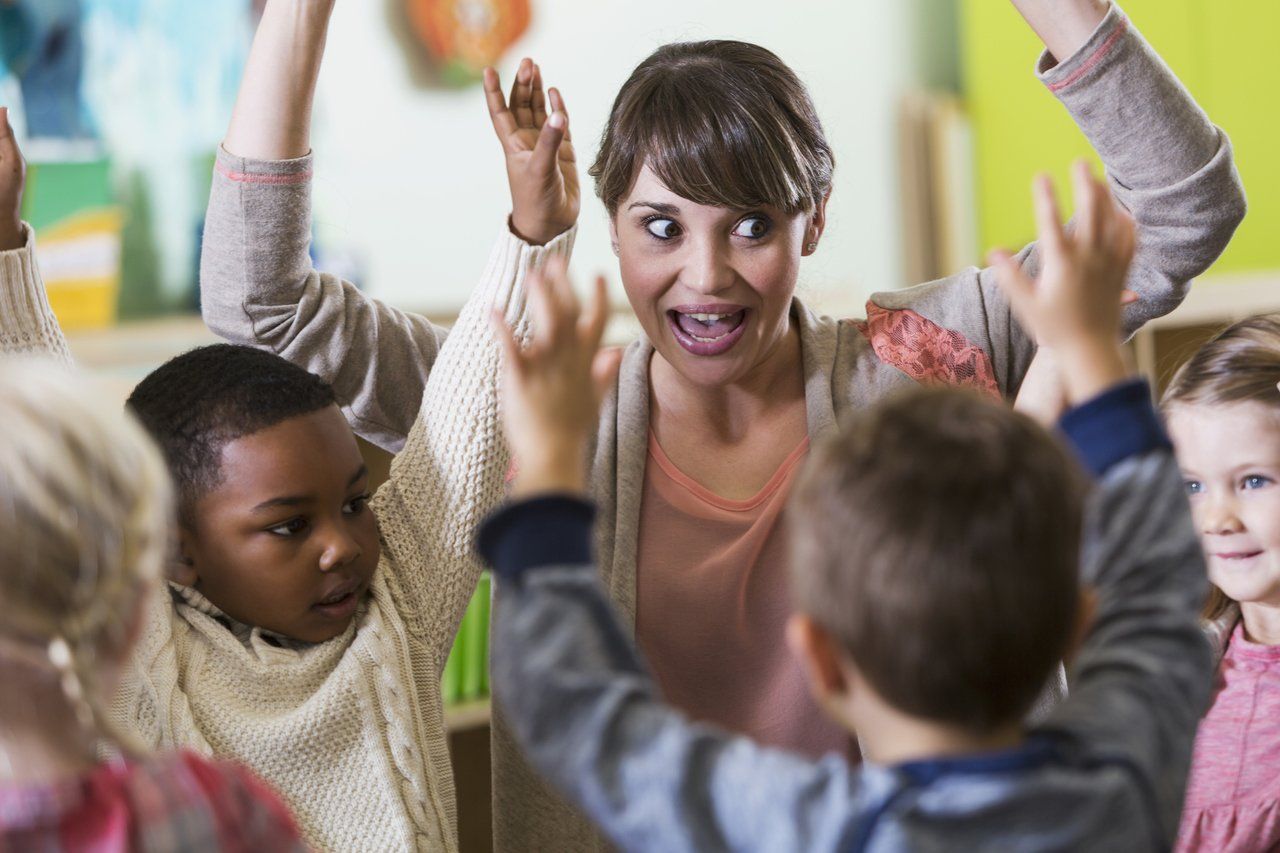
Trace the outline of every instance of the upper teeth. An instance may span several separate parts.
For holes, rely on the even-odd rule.
[[[732,316],[731,314],[692,313],[685,315],[705,324],[709,324]]]

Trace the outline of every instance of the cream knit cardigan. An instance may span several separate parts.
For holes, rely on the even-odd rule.
[[[440,689],[441,671],[481,569],[472,549],[472,536],[484,512],[501,500],[508,461],[500,436],[496,380],[500,357],[487,328],[490,306],[500,306],[512,322],[523,322],[522,277],[549,254],[568,252],[568,238],[541,250],[530,247],[503,232],[477,290],[433,360],[419,416],[386,482],[370,502],[381,527],[382,557],[368,598],[344,635],[319,645],[278,644],[258,629],[232,623],[198,593],[175,586],[154,597],[133,666],[111,712],[156,748],[182,747],[242,762],[271,783],[293,808],[308,844],[333,851],[456,850],[456,811]],[[46,353],[69,362],[65,342],[50,310],[32,253],[34,238],[29,234],[26,248],[0,254],[0,352]],[[318,293],[346,284],[308,274]]]

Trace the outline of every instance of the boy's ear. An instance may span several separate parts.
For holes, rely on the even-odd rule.
[[[1095,621],[1098,601],[1097,591],[1092,587],[1082,586],[1080,590],[1075,622],[1064,657],[1064,662],[1069,668]]]
[[[184,524],[179,524],[175,553],[171,555],[167,569],[168,578],[175,582],[188,587],[194,587],[198,585],[199,578],[194,557],[195,551],[195,537]]]
[[[849,683],[842,665],[843,655],[840,643],[824,628],[805,615],[797,613],[792,615],[788,622],[786,633],[788,645],[793,655],[801,664],[809,681],[811,690],[820,703],[825,705],[829,700],[841,697],[848,692]]]

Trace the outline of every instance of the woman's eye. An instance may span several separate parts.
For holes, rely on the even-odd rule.
[[[305,519],[301,518],[294,518],[274,527],[268,528],[268,532],[278,536],[287,537],[297,535],[307,528],[307,523]]]
[[[662,240],[668,240],[680,235],[680,226],[672,220],[664,218],[654,218],[646,221],[645,224],[646,229],[655,237]]]
[[[1248,475],[1242,481],[1242,488],[1246,490],[1258,489],[1270,484],[1272,479],[1264,475]]]
[[[1197,495],[1202,493],[1204,489],[1202,482],[1191,480],[1186,480],[1184,483],[1184,487],[1187,495]]]
[[[367,507],[369,495],[365,494],[353,499],[344,506],[344,513],[350,515],[356,515],[364,511]]]
[[[769,230],[769,224],[768,220],[761,216],[750,216],[740,221],[735,227],[733,233],[736,236],[752,239],[758,239],[766,235]]]

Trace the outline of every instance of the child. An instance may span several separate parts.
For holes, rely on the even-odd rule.
[[[136,629],[141,634],[108,717],[147,745],[237,759],[270,781],[294,811],[307,844],[329,851],[457,850],[455,806],[439,679],[481,567],[469,547],[475,524],[501,498],[508,457],[496,440],[498,351],[484,327],[492,307],[516,323],[524,306],[508,271],[490,276],[433,357],[422,412],[384,486],[371,498],[356,441],[327,384],[276,355],[230,344],[203,348],[175,358],[142,381],[128,404],[163,450],[177,487],[178,544],[168,583],[150,578],[160,588]],[[0,255],[0,351],[65,352],[65,344],[48,308],[34,258],[34,234],[18,220],[22,163],[10,135],[1,147],[0,199],[15,248]]]
[[[1206,555],[1212,588],[1205,614],[1220,664],[1214,700],[1198,731],[1177,848],[1183,851],[1259,851],[1280,848],[1280,494],[1280,315],[1263,315],[1237,322],[1202,347],[1176,373],[1162,401]]]
[[[1012,316],[990,270],[969,269],[928,286],[874,295],[865,320],[820,317],[797,297],[804,259],[820,251],[835,159],[816,109],[799,77],[780,58],[758,46],[728,40],[662,46],[637,67],[618,93],[591,173],[611,224],[623,288],[646,334],[632,344],[599,420],[590,479],[600,512],[597,546],[606,587],[631,626],[665,696],[694,717],[812,757],[831,751],[857,756],[848,732],[827,719],[805,691],[803,670],[784,651],[789,547],[781,513],[804,458],[840,418],[914,382],[967,384],[1010,399],[1017,393],[1036,346]],[[311,159],[305,137],[310,77],[296,73],[274,87],[254,77],[264,107],[238,115],[215,177],[204,249],[202,292],[208,325],[230,340],[270,348],[330,381],[356,430],[394,451],[418,410],[425,373],[414,354],[431,350],[428,326],[338,283],[312,274],[306,255]],[[1130,275],[1140,299],[1125,315],[1126,332],[1172,308],[1224,247],[1245,209],[1228,142],[1118,9],[1101,0],[1014,0],[1049,49],[1038,68],[1042,82],[1063,102],[1105,162],[1113,191],[1138,222],[1142,243]],[[485,84],[494,126],[503,142],[507,174],[529,179],[513,199],[510,252],[566,254],[578,208],[572,149],[557,133],[540,95],[537,67],[524,63],[508,102],[491,74]],[[500,716],[494,724],[495,844],[502,850],[595,850],[588,828],[525,767]],[[299,138],[279,148],[252,144],[256,124]],[[1030,272],[1040,268],[1041,255],[1033,245],[1018,257]]]
[[[1067,451],[1029,419],[965,391],[914,390],[860,412],[816,450],[792,508],[796,547],[792,578],[798,609],[787,635],[821,705],[865,744],[865,764],[853,766],[837,755],[813,762],[692,721],[662,702],[591,566],[585,453],[608,365],[591,362],[603,323],[600,303],[581,321],[563,277],[533,292],[540,315],[553,319],[523,354],[506,335],[505,423],[513,451],[522,461],[510,506],[484,524],[478,544],[501,578],[494,652],[495,692],[530,758],[625,850],[1167,849],[1173,839],[1196,721],[1208,697],[1209,652],[1196,623],[1205,571],[1168,443],[1141,382],[1129,381],[1119,348],[1119,293],[1133,245],[1133,224],[1115,212],[1083,217],[1074,237],[1065,236],[1044,185],[1040,186],[1042,275],[1034,287],[1006,254],[999,261],[1012,306],[1062,364],[1072,409],[1059,424],[1098,479],[1090,510],[1084,581],[1097,587],[1096,615],[1077,578],[1084,486]],[[1071,696],[1039,725],[1022,721],[1048,673],[1080,637]]]
[[[170,486],[160,456],[135,422],[93,394],[88,384],[53,366],[30,359],[8,358],[0,361],[0,571],[0,841],[2,851],[200,851],[303,850],[290,813],[272,791],[235,763],[210,761],[190,751],[149,754],[110,721],[106,709],[137,638],[146,600],[159,580],[170,531]],[[9,234],[0,234],[0,266],[19,262],[6,247]],[[14,153],[11,137],[0,143],[0,161]],[[9,292],[0,287],[0,313],[7,313]],[[104,747],[120,757],[100,761]]]

